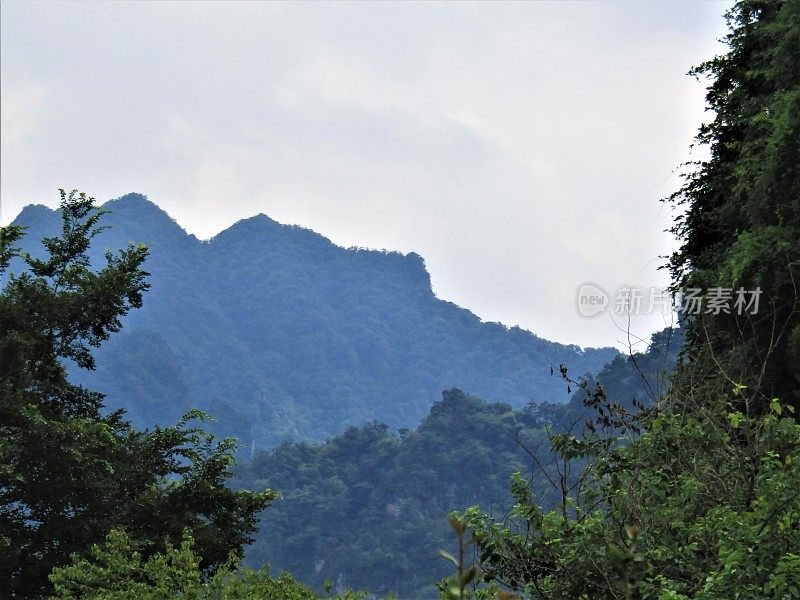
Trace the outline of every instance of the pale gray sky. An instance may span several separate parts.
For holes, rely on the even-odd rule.
[[[132,191],[143,192],[199,237],[208,238],[239,219],[262,212],[279,221],[311,227],[341,245],[416,251],[425,257],[436,293],[490,320],[519,325],[549,339],[585,345],[618,345],[622,337],[609,318],[581,319],[575,308],[575,290],[587,280],[611,289],[626,284],[649,286],[667,282],[657,257],[674,247],[666,233],[671,216],[657,200],[676,188],[680,179],[672,171],[687,158],[696,128],[703,118],[703,85],[684,75],[691,66],[721,50],[726,2],[347,3],[25,2],[2,2],[2,134],[1,191],[4,224],[30,202],[57,206],[57,187],[80,188],[103,201]],[[644,336],[663,325],[661,316],[637,320],[633,331]]]

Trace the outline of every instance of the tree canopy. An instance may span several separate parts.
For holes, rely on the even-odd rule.
[[[147,248],[136,244],[116,254],[106,252],[106,265],[98,271],[91,270],[87,252],[102,215],[89,196],[62,192],[62,234],[43,240],[49,256],[42,260],[21,252],[16,245],[24,233],[18,226],[0,230],[0,274],[7,269],[12,258],[23,259],[29,270],[9,275],[0,295],[0,595],[7,597],[38,597],[49,592],[48,575],[55,566],[65,564],[73,553],[84,554],[112,528],[123,527],[150,552],[162,547],[165,539],[178,540],[187,527],[195,538],[203,570],[211,570],[228,559],[230,551],[241,551],[255,528],[255,515],[275,497],[269,490],[257,493],[235,491],[226,486],[234,456],[234,440],[217,440],[192,423],[202,419],[202,413],[190,412],[177,425],[140,432],[125,421],[123,411],[102,414],[103,395],[68,381],[67,363],[86,369],[94,368],[93,350],[121,328],[120,317],[141,305],[148,274],[140,268],[147,255]]]

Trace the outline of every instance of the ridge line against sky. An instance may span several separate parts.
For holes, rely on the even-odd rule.
[[[573,303],[578,285],[591,280],[610,290],[623,284],[664,285],[666,274],[656,268],[675,243],[664,231],[671,214],[658,201],[679,185],[678,164],[693,157],[688,149],[704,114],[704,84],[684,75],[690,67],[720,52],[727,2],[470,4],[20,3],[0,4],[2,119],[0,186],[5,223],[31,202],[57,206],[57,187],[78,187],[103,201],[131,191],[144,193],[201,240],[256,212],[317,231],[338,245],[414,251],[425,257],[436,294],[469,309],[486,320],[518,325],[546,338],[584,346],[625,345],[624,337],[608,319],[581,320]],[[634,332],[644,337],[664,323],[659,317],[634,323]]]

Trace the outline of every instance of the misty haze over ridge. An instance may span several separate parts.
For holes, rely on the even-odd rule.
[[[560,402],[568,399],[558,377],[550,376],[550,365],[568,364],[573,373],[596,372],[619,353],[612,348],[588,349],[550,342],[520,328],[482,321],[470,311],[434,296],[423,258],[417,254],[341,248],[309,229],[279,224],[263,214],[242,220],[205,242],[185,232],[171,217],[140,194],[129,194],[103,205],[112,212],[102,222],[115,226],[96,237],[91,256],[97,261],[105,248],[118,249],[133,241],[148,244],[151,253],[146,265],[152,286],[141,309],[130,313],[121,332],[98,351],[96,372],[74,372],[79,381],[107,394],[107,408],[125,408],[136,424],[170,423],[193,406],[217,415],[217,431],[239,437],[250,449],[269,447],[284,439],[322,439],[352,425],[379,419],[394,428],[415,426],[445,389],[457,386],[490,401],[503,401],[519,408],[530,400]],[[29,205],[15,221],[28,227],[23,248],[41,254],[41,238],[60,230],[60,213],[40,205]]]

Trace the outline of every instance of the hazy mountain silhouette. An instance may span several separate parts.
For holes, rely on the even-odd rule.
[[[568,364],[572,373],[596,372],[618,354],[613,348],[587,349],[546,341],[523,329],[483,321],[471,312],[434,296],[423,259],[417,254],[341,248],[312,230],[280,224],[264,215],[242,220],[206,242],[186,233],[172,218],[142,195],[132,193],[104,205],[111,213],[103,221],[114,227],[100,234],[91,248],[95,259],[107,248],[118,249],[133,241],[147,243],[152,254],[144,266],[151,274],[152,289],[145,295],[145,307],[128,315],[123,330],[97,352],[97,371],[74,374],[80,381],[107,394],[108,408],[124,408],[138,425],[172,422],[192,406],[217,416],[216,430],[238,436],[249,448],[270,446],[285,438],[324,439],[350,425],[379,420],[394,428],[416,425],[446,388],[459,387],[490,401],[503,401],[519,408],[532,398],[542,401],[568,400],[559,378],[550,376],[550,365]],[[41,238],[60,232],[60,212],[40,205],[27,206],[14,222],[29,227],[22,246],[31,253],[42,254]]]

